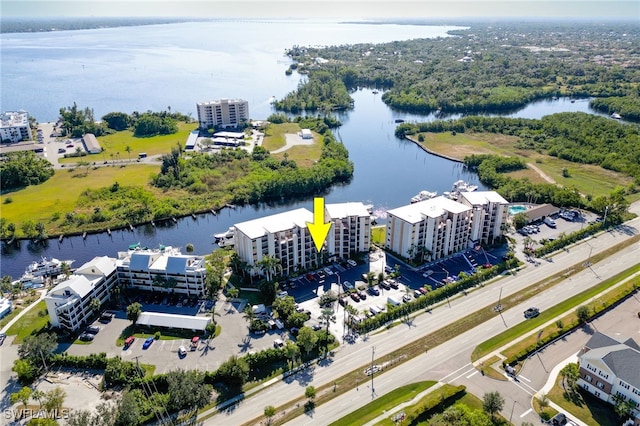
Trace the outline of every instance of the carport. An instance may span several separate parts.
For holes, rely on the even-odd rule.
[[[209,316],[203,317],[183,315],[152,312],[141,312],[136,322],[137,325],[142,325],[150,327],[158,327],[189,330],[204,332],[208,324],[212,321]]]

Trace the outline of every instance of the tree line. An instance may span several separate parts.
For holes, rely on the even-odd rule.
[[[53,165],[45,159],[38,156],[32,151],[7,153],[0,162],[0,186],[3,190],[13,190],[32,185],[37,185],[46,181],[54,175]]]
[[[600,165],[600,167],[629,175],[635,179],[636,185],[640,183],[640,126],[622,123],[611,119],[580,112],[564,112],[545,116],[538,120],[515,118],[474,116],[466,117],[457,120],[416,123],[402,123],[396,129],[395,134],[399,137],[424,132],[479,132],[498,133],[520,137],[515,146],[521,149],[533,150],[576,163]]]
[[[308,77],[296,91],[298,99],[313,99],[313,104],[333,103],[327,92],[318,89],[321,81],[314,76],[331,74],[333,85],[338,78],[347,89],[362,86],[385,90],[382,99],[390,107],[408,112],[427,113],[440,110],[447,113],[514,110],[534,100],[556,96],[594,97],[625,97],[637,92],[637,83],[640,79],[640,70],[635,53],[638,43],[638,33],[626,24],[609,24],[606,29],[590,27],[574,23],[527,23],[491,25],[487,23],[473,23],[468,30],[451,31],[449,38],[419,39],[378,44],[368,43],[314,48],[296,46],[287,52]],[[283,100],[275,103],[276,107],[285,109],[294,96],[289,95]],[[625,34],[630,43],[620,43],[621,34]],[[616,53],[615,61],[610,54],[614,49]]]

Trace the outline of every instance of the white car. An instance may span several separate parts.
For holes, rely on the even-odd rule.
[[[345,290],[350,290],[354,288],[353,284],[352,284],[348,281],[344,281],[342,284],[342,285]]]
[[[357,266],[357,262],[351,259],[348,259],[347,262],[350,266],[354,267]]]
[[[183,357],[187,355],[187,350],[184,346],[180,346],[178,350],[178,353],[180,357]]]
[[[326,267],[323,269],[327,275],[333,275],[333,272],[330,267]]]
[[[288,292],[286,291],[280,291],[276,296],[276,298],[281,298],[286,297],[288,296]]]

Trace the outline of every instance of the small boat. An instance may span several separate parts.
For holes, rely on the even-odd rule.
[[[412,197],[410,201],[412,204],[430,199],[431,199],[437,196],[437,192],[432,192],[424,190],[422,191],[421,191],[413,197]]]
[[[62,233],[59,237],[59,242],[61,243],[63,240],[64,236]]]
[[[236,207],[235,205],[231,204],[226,204],[226,208],[227,207],[231,209],[235,209]]]
[[[107,232],[109,236],[111,236],[111,232],[110,228],[107,228]]]
[[[373,94],[377,94],[380,92],[376,90],[373,90],[372,92]]]
[[[211,212],[214,216],[217,215],[216,211],[213,209],[210,210]]]
[[[235,228],[233,226],[228,228],[226,232],[215,234],[213,236],[216,244],[221,247],[229,246],[233,246],[234,242]]]
[[[192,218],[195,220],[197,219],[197,217],[195,213],[191,213]]]
[[[86,239],[87,235],[87,232],[86,231],[84,232],[82,237],[84,238],[82,239]]]
[[[36,276],[32,274],[26,273],[18,280],[13,282],[14,285],[19,284],[21,289],[25,290],[33,288],[39,288],[44,287],[45,283],[45,278],[42,276]]]
[[[129,224],[129,228],[131,232],[134,232],[134,228],[132,224]]]
[[[616,119],[622,119],[621,115],[615,112],[611,114],[611,118]]]
[[[177,223],[177,219],[174,217],[172,217],[171,220],[175,223]]]
[[[395,123],[402,123],[406,120],[401,119],[395,119]]]

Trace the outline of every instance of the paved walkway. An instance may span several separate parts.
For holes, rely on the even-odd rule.
[[[286,140],[285,146],[272,151],[270,153],[275,154],[286,151],[294,146],[301,145],[314,145],[315,143],[314,139],[303,139],[300,135],[296,134],[285,134],[285,142]]]
[[[44,290],[40,290],[40,297],[35,301],[25,308],[20,312],[5,325],[0,331],[5,334],[9,328],[15,323],[24,315],[41,301],[45,297],[48,292],[45,288]]]

